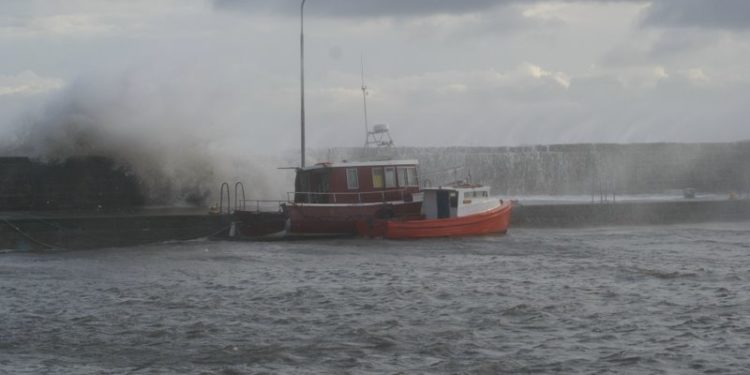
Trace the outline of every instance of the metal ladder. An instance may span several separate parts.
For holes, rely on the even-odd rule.
[[[228,182],[222,182],[220,189],[220,193],[219,214],[226,214],[228,215],[232,213],[232,204],[230,190]],[[245,210],[246,208],[246,202],[244,185],[239,181],[234,184],[234,211]],[[226,190],[226,213],[224,210],[225,194],[224,196]],[[242,200],[240,199],[240,192]]]

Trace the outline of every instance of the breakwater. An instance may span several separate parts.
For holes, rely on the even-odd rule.
[[[134,175],[108,158],[93,156],[72,158],[57,162],[43,162],[25,157],[0,157],[0,211],[33,210],[80,210],[93,209],[122,210],[142,206],[146,201],[138,180]]]
[[[565,227],[581,227],[625,225],[661,225],[685,223],[750,221],[750,200],[692,201],[672,201],[597,203],[553,204],[526,205],[522,203],[514,205],[511,217],[511,228],[518,227],[554,228]]]
[[[508,196],[538,195],[619,194],[660,193],[669,190],[692,188],[699,192],[727,194],[732,191],[741,196],[750,196],[750,141],[730,143],[706,143],[594,144],[572,144],[505,147],[399,147],[366,151],[361,148],[338,148],[312,153],[316,160],[419,159],[423,183],[436,185],[464,178],[490,185],[496,194]]]

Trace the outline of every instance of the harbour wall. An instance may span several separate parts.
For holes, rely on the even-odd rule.
[[[58,162],[42,162],[24,157],[0,157],[0,211],[35,210],[74,210],[91,209],[124,210],[143,205],[146,200],[136,177],[123,168],[115,164],[113,160],[102,157],[90,156],[73,158]]]
[[[688,223],[719,222],[748,221],[748,230],[750,230],[750,200],[697,201],[685,200],[686,201],[650,202],[635,202],[560,204],[526,205],[522,204],[514,204],[511,215],[511,228],[523,227],[532,228],[552,228],[633,225],[662,225]]]
[[[730,143],[691,143],[607,144],[572,144],[505,147],[397,147],[381,149],[338,148],[313,152],[314,158],[321,161],[376,159],[417,159],[420,163],[422,182],[434,186],[465,178],[491,186],[495,194],[510,196],[536,195],[625,194],[647,194],[691,188],[700,193],[733,193],[745,197],[750,195],[750,141]]]

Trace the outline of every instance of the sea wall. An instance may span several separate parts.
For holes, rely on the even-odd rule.
[[[526,227],[545,228],[606,226],[607,225],[660,225],[686,223],[750,221],[750,200],[702,201],[687,201],[655,202],[624,202],[600,204],[596,203],[528,205],[518,204],[513,206],[511,217],[511,228]]]
[[[24,157],[0,157],[0,211],[21,210],[69,210],[92,209],[121,210],[143,205],[145,199],[135,176],[117,165],[110,159],[102,157],[88,157],[72,158],[59,162],[42,162]]]
[[[400,158],[414,158],[420,161],[423,182],[435,185],[469,177],[474,181],[491,185],[495,193],[505,195],[554,195],[587,194],[603,192],[623,194],[659,193],[669,190],[688,188],[707,193],[725,193],[734,192],[741,196],[750,193],[750,142],[730,143],[702,143],[688,144],[666,143],[638,144],[577,144],[507,147],[397,147],[366,152],[359,148],[338,148],[312,152],[316,160],[348,160]]]

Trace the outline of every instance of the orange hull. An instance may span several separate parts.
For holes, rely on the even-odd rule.
[[[505,233],[509,225],[511,210],[511,201],[504,201],[497,207],[481,213],[456,218],[409,220],[393,220],[369,222],[360,220],[357,224],[357,228],[360,235],[375,237],[381,237],[389,239],[411,239],[466,236]]]

